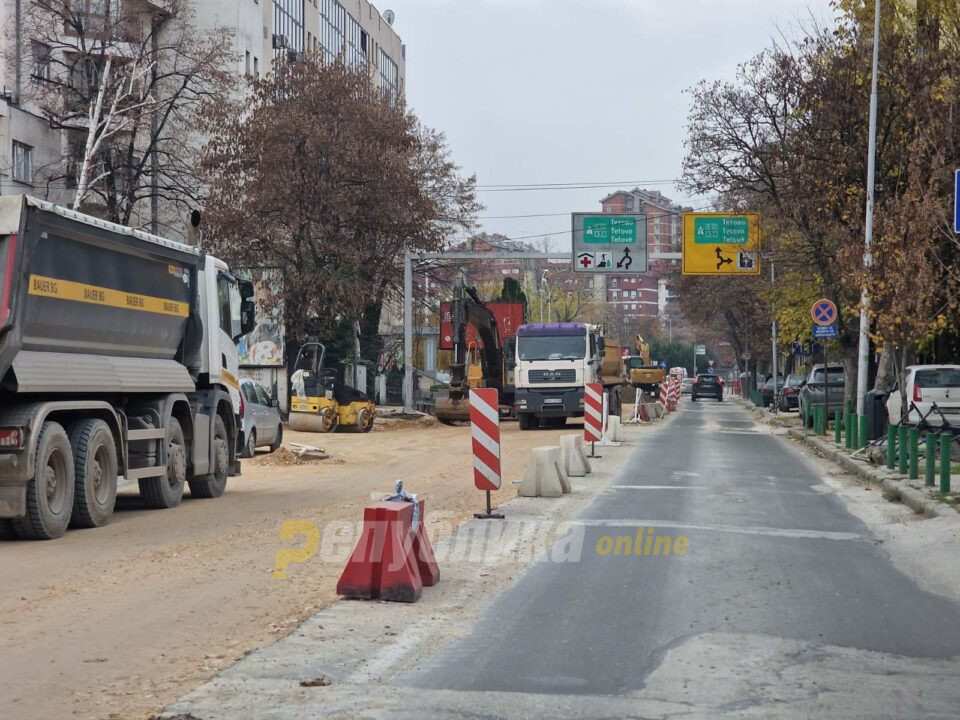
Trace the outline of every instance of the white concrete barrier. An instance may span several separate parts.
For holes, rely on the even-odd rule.
[[[533,449],[530,464],[518,491],[519,495],[523,497],[559,497],[571,491],[570,481],[565,470],[560,446],[544,446]]]
[[[611,440],[615,442],[625,442],[625,436],[620,417],[614,416],[610,416],[608,420],[608,434]]]
[[[586,454],[583,438],[581,434],[570,434],[561,436],[561,449],[563,456],[564,464],[564,468],[568,477],[583,477],[592,471],[589,461]]]

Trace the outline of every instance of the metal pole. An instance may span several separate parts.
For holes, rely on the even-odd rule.
[[[878,63],[880,37],[881,5],[880,0],[875,0],[875,8],[869,129],[866,213],[865,220],[865,238],[863,259],[864,269],[868,271],[872,266],[872,247],[876,157]],[[870,298],[868,285],[865,279],[861,292],[861,303],[859,333],[857,387],[857,415],[865,415],[865,396],[867,391],[869,348],[869,320],[868,315]]]
[[[772,323],[772,363],[773,385],[773,397],[774,413],[776,417],[779,413],[779,405],[777,388],[778,366],[777,329],[776,316],[774,312]],[[770,266],[771,270],[771,285],[775,285],[775,271],[774,264],[771,260]]]
[[[404,363],[403,400],[405,412],[413,412],[413,336],[413,275],[412,268],[413,258],[410,252],[404,254],[404,296],[403,305]]]

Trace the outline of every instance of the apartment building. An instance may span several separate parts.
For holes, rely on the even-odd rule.
[[[194,0],[192,9],[197,35],[226,30],[233,45],[233,68],[237,74],[260,76],[269,73],[277,59],[296,60],[313,53],[329,61],[340,58],[353,67],[367,67],[373,83],[394,98],[403,97],[405,84],[405,47],[392,26],[394,14],[388,10],[382,14],[365,0]],[[69,160],[76,151],[76,138],[68,138],[64,131],[51,128],[32,90],[49,69],[51,48],[30,35],[26,19],[31,0],[0,0],[0,190],[0,194],[31,194],[60,203],[70,203],[77,183]],[[81,0],[94,18],[108,14],[135,16],[148,23],[164,3],[147,0]]]

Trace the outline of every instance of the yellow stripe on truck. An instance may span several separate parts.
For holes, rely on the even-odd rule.
[[[231,373],[225,369],[222,369],[220,375],[223,380],[229,385],[234,388],[239,390],[239,383],[236,377]]]
[[[189,313],[189,304],[185,302],[137,294],[88,284],[36,275],[30,275],[29,295],[45,297],[129,310],[139,311],[185,318]]]

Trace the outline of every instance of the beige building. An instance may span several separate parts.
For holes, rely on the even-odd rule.
[[[308,53],[320,55],[329,62],[338,57],[353,67],[368,67],[373,83],[394,97],[403,97],[405,84],[405,47],[392,27],[393,12],[382,13],[365,0],[194,0],[195,23],[200,33],[228,30],[234,42],[234,70],[239,74],[260,76],[269,72],[277,58],[297,60]],[[44,72],[44,46],[26,33],[24,15],[32,0],[0,0],[0,194],[31,194],[60,203],[70,203],[76,186],[69,170],[64,174],[65,159],[71,153],[63,131],[52,129],[29,92],[37,74]],[[84,0],[92,10],[111,3],[113,7],[149,11],[156,4],[147,0]]]

